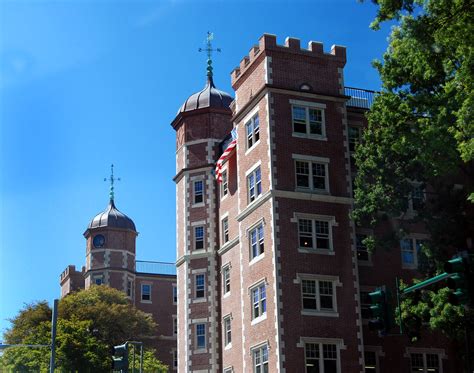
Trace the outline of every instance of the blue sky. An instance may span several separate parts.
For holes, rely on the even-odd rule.
[[[215,82],[219,88],[231,93],[230,72],[264,32],[276,34],[281,44],[287,36],[299,37],[303,46],[311,40],[323,42],[327,52],[333,44],[347,46],[348,59],[345,71],[345,85],[379,90],[380,81],[370,62],[375,58],[380,58],[387,45],[388,26],[375,33],[368,27],[375,14],[375,7],[368,1],[360,3],[355,0],[311,1],[114,1],[100,0],[52,1],[0,0],[0,321],[0,332],[10,324],[5,319],[13,317],[24,304],[44,299],[50,302],[60,294],[59,276],[69,263],[79,267],[85,263],[85,239],[82,235],[91,219],[106,207],[108,200],[108,184],[102,180],[109,175],[110,164],[114,162],[117,176],[123,179],[116,185],[116,206],[135,221],[138,231],[137,258],[142,260],[175,261],[175,186],[172,180],[175,169],[175,134],[169,124],[186,98],[203,87],[205,80],[206,56],[196,50],[203,45],[207,30],[215,33],[215,45],[223,51],[214,57]]]

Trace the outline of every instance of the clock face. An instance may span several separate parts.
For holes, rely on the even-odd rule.
[[[99,234],[93,238],[93,243],[94,247],[99,248],[99,247],[103,247],[105,243],[105,237],[103,235]]]

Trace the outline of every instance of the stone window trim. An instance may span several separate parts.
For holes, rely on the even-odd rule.
[[[254,325],[266,319],[267,317],[267,301],[268,297],[267,292],[269,285],[267,278],[266,277],[259,280],[248,287],[248,294],[250,302],[251,310],[251,325]],[[263,302],[262,304],[261,294],[259,294],[259,315],[256,317],[254,317],[254,306],[253,291],[262,287],[263,284],[265,291],[265,310],[261,309]]]
[[[342,373],[341,366],[340,350],[344,350],[348,347],[344,343],[343,339],[337,338],[329,338],[309,337],[301,336],[299,341],[296,345],[296,347],[305,349],[306,344],[318,344],[321,346],[324,344],[335,345],[337,353],[337,372]]]
[[[249,266],[256,262],[264,258],[265,252],[265,229],[266,223],[263,217],[258,220],[258,221],[254,223],[245,230],[245,235],[248,239],[249,249]],[[252,234],[255,230],[256,237],[256,245],[258,251],[262,250],[262,246],[264,250],[260,252],[254,256],[252,250]],[[261,228],[263,237],[260,238],[260,226]]]
[[[178,365],[178,361],[177,350],[178,349],[174,348],[171,351],[172,356],[173,354],[173,368],[171,369],[176,370],[177,370]]]
[[[195,334],[194,339],[194,344],[195,348],[193,351],[194,354],[208,353],[207,346],[207,341],[208,343],[207,336],[208,332],[207,327],[207,322],[197,322],[195,323],[194,324],[194,330]],[[204,337],[204,347],[200,347],[199,344],[199,337]],[[200,332],[204,332],[204,334],[198,334],[198,330]],[[204,329],[200,328],[204,325]]]
[[[201,207],[205,205],[205,177],[203,176],[198,176],[196,177],[191,179],[192,185],[192,206],[190,207]],[[197,189],[199,184],[200,186],[200,190]]]
[[[264,349],[266,346],[267,353],[267,357],[271,349],[270,343],[267,339],[266,341],[262,342],[259,343],[250,347],[250,355],[252,359],[252,372],[255,373],[256,371],[255,361],[254,356],[255,352]],[[267,367],[268,365],[268,359],[267,361]],[[265,370],[261,370],[262,373]]]
[[[152,303],[152,282],[140,282],[140,291],[141,289],[140,298],[140,302],[143,303]],[[149,289],[148,300],[147,297],[146,291],[144,295],[144,286],[148,286],[149,288]],[[144,296],[145,294],[145,298],[144,300]]]
[[[373,230],[372,229],[362,228],[356,228],[355,233],[355,240],[354,245],[355,243],[355,248],[358,264],[360,266],[373,266],[372,255],[372,253],[368,252],[368,260],[360,260],[358,257],[357,235],[363,235],[367,237],[373,236],[374,234]]]
[[[260,109],[258,105],[250,111],[244,118],[242,122],[243,124],[244,135],[243,137],[245,142],[245,146],[244,149],[246,150],[244,156],[248,155],[252,150],[256,148],[256,144],[257,146],[259,142],[260,144],[261,133],[259,133],[259,138],[256,142],[255,140],[250,148],[248,145],[247,126],[247,125],[250,121],[254,119],[256,116],[259,117],[259,113]],[[259,120],[260,122],[260,117]]]
[[[402,269],[407,269],[416,270],[419,264],[418,262],[418,258],[417,241],[427,241],[431,237],[427,234],[421,233],[410,233],[400,239],[400,242],[401,264]],[[409,263],[405,262],[403,255],[404,252],[408,252],[408,250],[404,250],[402,242],[402,241],[406,240],[410,240],[411,253],[413,256],[413,263]]]
[[[229,194],[228,183],[229,185],[228,173],[228,169],[227,165],[222,168],[222,181],[219,186],[220,197],[221,201],[227,198]]]
[[[439,363],[439,373],[443,373],[443,364],[441,360],[449,358],[446,354],[444,349],[429,348],[411,347],[407,347],[403,356],[404,357],[410,359],[410,365],[411,363],[411,354],[419,354],[423,355],[424,369],[422,373],[427,373],[427,364],[426,355],[437,355]]]
[[[206,246],[205,239],[206,231],[204,225],[196,225],[198,226],[193,226],[193,251],[205,250],[205,244]]]
[[[248,169],[245,173],[247,193],[247,205],[253,204],[263,196],[262,179],[261,160],[259,160]],[[255,181],[254,186],[254,196],[251,195],[250,180],[251,177],[254,177]],[[258,169],[260,172],[260,180],[261,181],[257,182],[256,178]],[[260,185],[260,192],[258,189],[258,184]]]
[[[296,137],[327,141],[327,139],[325,113],[327,107],[326,104],[309,101],[306,101],[290,99],[289,101],[292,119],[291,121],[292,131],[292,136]],[[294,108],[296,107],[303,108],[305,111],[305,125],[306,129],[305,133],[295,131],[294,123],[295,125]],[[321,134],[310,133],[310,117],[309,113],[311,109],[320,111],[321,119]]]
[[[233,318],[232,313],[229,313],[222,317],[222,323],[223,339],[224,345],[226,350],[231,348],[232,346],[232,339],[231,335],[232,331],[232,325],[231,325]],[[228,324],[229,322],[229,330],[226,329]]]
[[[351,123],[348,127],[348,145],[349,151],[351,155],[355,152],[355,148],[356,146],[360,141],[362,137],[362,132],[364,128],[362,123],[358,124]]]
[[[329,167],[330,159],[325,157],[312,156],[306,155],[296,154],[292,154],[292,158],[294,162],[295,178],[295,191],[300,192],[309,192],[325,194],[330,194],[329,171]],[[308,163],[308,187],[298,186],[297,174],[297,162]],[[324,165],[324,188],[316,188],[314,185],[313,164]]]
[[[257,109],[257,112],[245,122],[246,147],[247,151],[246,151],[245,155],[247,155],[251,149],[255,147],[259,144],[261,135],[260,130],[260,119],[259,114]]]
[[[297,273],[293,283],[299,285],[300,289],[301,299],[301,314],[305,316],[337,317],[339,317],[337,301],[337,287],[342,287],[342,282],[340,282],[339,276],[313,274],[301,273]],[[320,299],[319,292],[319,281],[330,282],[332,283],[332,298],[333,310],[321,310],[321,306],[317,306],[317,310],[307,309],[303,309],[303,297],[302,280],[316,281],[316,294]],[[317,304],[319,304],[321,300],[316,298]]]
[[[229,262],[228,262],[221,266],[222,281],[222,285],[223,297],[227,297],[230,296],[231,291],[230,276],[230,271],[232,267],[231,263]]]
[[[104,275],[102,274],[94,274],[92,277],[92,284],[95,285],[99,286],[103,284],[104,284]]]
[[[205,301],[206,297],[206,273],[195,273],[194,276],[194,301],[201,300]],[[202,283],[198,283],[198,277],[199,279],[203,278]],[[199,282],[201,281],[200,279]]]
[[[129,299],[133,299],[134,295],[134,279],[131,277],[127,277],[126,284],[127,288],[126,289],[126,294]]]
[[[222,229],[221,236],[221,246],[223,246],[230,241],[229,228],[229,220],[228,215],[224,216],[223,216],[221,220],[221,231]]]
[[[384,357],[386,355],[384,354],[382,346],[376,346],[364,345],[364,355],[366,352],[370,352],[375,353],[376,365],[375,373],[381,373],[380,370],[380,357]]]
[[[171,334],[175,337],[177,337],[178,331],[179,331],[177,323],[178,319],[177,320],[177,315],[172,315],[173,329],[173,333]]]
[[[289,221],[296,224],[297,234],[298,238],[297,247],[298,252],[303,253],[316,254],[331,255],[335,255],[335,252],[333,238],[333,228],[338,227],[338,223],[334,216],[314,214],[302,213],[295,212],[293,216]],[[311,220],[314,229],[315,221],[327,222],[329,231],[328,233],[329,245],[329,249],[317,249],[315,246],[315,238],[316,232],[313,228],[312,234],[313,243],[312,248],[301,247],[299,243],[300,236],[299,227],[299,220]]]

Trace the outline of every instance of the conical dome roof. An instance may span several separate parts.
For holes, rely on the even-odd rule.
[[[88,229],[108,227],[109,228],[113,228],[128,229],[136,232],[136,228],[134,222],[127,216],[118,210],[115,205],[113,199],[111,199],[106,209],[102,212],[96,215],[89,224]]]
[[[190,96],[184,103],[179,110],[177,114],[204,108],[220,108],[229,109],[231,103],[233,99],[229,94],[216,88],[213,81],[212,75],[208,76],[206,84],[204,88],[200,91]]]

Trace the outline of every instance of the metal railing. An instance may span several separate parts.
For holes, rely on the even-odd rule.
[[[176,267],[175,263],[163,262],[150,261],[146,261],[136,260],[136,272],[139,273],[155,274],[168,275],[176,275]]]
[[[378,92],[370,90],[363,89],[351,87],[345,87],[345,95],[352,97],[347,101],[346,105],[359,108],[370,109],[372,105],[374,99]]]

